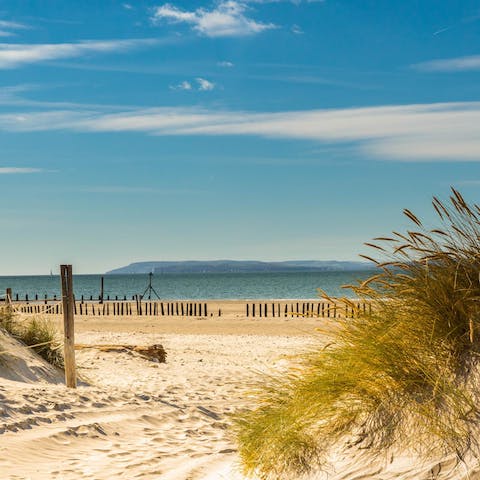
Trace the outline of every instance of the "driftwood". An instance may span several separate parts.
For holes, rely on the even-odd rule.
[[[121,344],[111,344],[113,345],[105,344],[98,345],[84,344],[75,344],[75,349],[79,350],[91,348],[106,352],[121,352],[136,353],[146,359],[156,361],[160,363],[165,363],[167,354],[164,348],[161,344],[156,344],[148,346],[141,346]]]

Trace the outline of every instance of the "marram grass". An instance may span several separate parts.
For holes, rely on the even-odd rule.
[[[42,318],[32,317],[24,321],[19,320],[9,311],[6,309],[0,313],[0,326],[11,335],[33,349],[39,355],[52,365],[62,368],[63,364],[62,344],[58,339],[58,333],[54,324],[50,320]]]
[[[235,426],[242,464],[246,474],[255,474],[265,479],[292,479],[314,468],[320,468],[332,451],[348,444],[360,447],[374,456],[394,446],[413,451],[426,458],[433,454],[454,452],[461,459],[468,452],[479,459],[480,450],[477,440],[479,416],[480,377],[478,367],[480,346],[480,207],[468,205],[457,191],[452,189],[452,195],[447,205],[434,198],[433,204],[441,225],[428,230],[415,215],[406,209],[405,214],[413,223],[413,230],[378,239],[369,245],[380,255],[380,259],[367,257],[379,267],[379,274],[360,284],[351,286],[357,296],[373,303],[372,314],[361,314],[353,319],[340,319],[328,346],[302,355],[298,365],[280,378],[267,380],[257,393],[257,407],[237,415]]]

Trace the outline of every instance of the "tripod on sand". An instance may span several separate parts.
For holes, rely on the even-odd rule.
[[[147,293],[148,291],[148,299],[150,300],[153,292],[160,301],[160,297],[152,285],[152,282],[153,272],[150,272],[149,275],[149,283],[147,287],[144,292],[140,298],[141,299],[143,299]]]

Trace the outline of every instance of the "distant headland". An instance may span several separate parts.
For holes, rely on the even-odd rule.
[[[108,271],[106,274],[141,274],[152,273],[156,274],[179,273],[249,273],[272,272],[299,272],[354,271],[369,270],[373,269],[372,264],[366,262],[354,261],[327,261],[305,260],[273,262],[251,261],[221,260],[215,260],[211,261],[149,261],[132,263],[126,266]]]

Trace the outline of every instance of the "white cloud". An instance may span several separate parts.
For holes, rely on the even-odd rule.
[[[170,86],[170,89],[175,90],[180,90],[187,91],[192,90],[192,86],[190,82],[186,81],[182,81],[182,82],[176,85],[174,85]]]
[[[133,10],[134,8],[131,4],[127,3],[123,3],[122,5],[124,8],[125,9],[129,10]]]
[[[325,144],[345,144],[371,156],[381,159],[407,161],[480,161],[480,102],[417,104],[398,106],[384,106],[357,108],[273,112],[214,111],[195,108],[161,108],[113,113],[71,110],[41,112],[0,114],[0,129],[12,131],[67,130],[97,132],[143,132],[154,135],[240,135],[289,140],[301,140],[314,141]]]
[[[28,29],[29,27],[23,24],[16,22],[1,20],[0,21],[0,37],[4,37],[11,36],[15,35],[15,31],[18,30]]]
[[[36,168],[14,167],[0,167],[0,175],[11,174],[24,174],[39,173],[43,171],[43,169]]]
[[[416,64],[412,66],[417,70],[434,72],[436,71],[440,72],[457,71],[480,70],[480,55],[475,55],[473,56],[468,56],[446,59],[433,60]]]
[[[158,43],[153,39],[129,39],[125,40],[85,41],[75,43],[51,44],[14,44],[0,43],[0,69],[16,68],[28,64],[51,60],[83,56],[90,53],[104,53],[109,52],[118,53],[143,46]]]
[[[291,32],[298,35],[304,34],[304,32],[299,25],[295,24],[291,26]]]
[[[196,80],[198,84],[198,90],[201,91],[210,91],[214,89],[215,88],[215,84],[214,83],[202,78],[198,77]]]
[[[210,10],[199,8],[193,11],[184,11],[171,4],[167,3],[154,9],[152,19],[156,23],[164,20],[174,23],[186,23],[191,25],[194,30],[203,35],[211,37],[242,36],[257,34],[269,29],[276,28],[276,26],[270,23],[261,23],[247,17],[245,13],[248,7],[243,3],[233,0],[226,0],[219,2],[214,9]]]
[[[212,82],[198,76],[195,80],[199,86],[195,90],[202,91],[212,91],[215,87],[215,83]],[[185,80],[176,85],[172,85],[169,87],[171,90],[184,91],[189,91],[193,90],[193,86],[191,82]]]
[[[234,67],[234,64],[232,62],[228,61],[220,61],[222,62],[217,62],[217,66],[228,68],[230,68]]]

